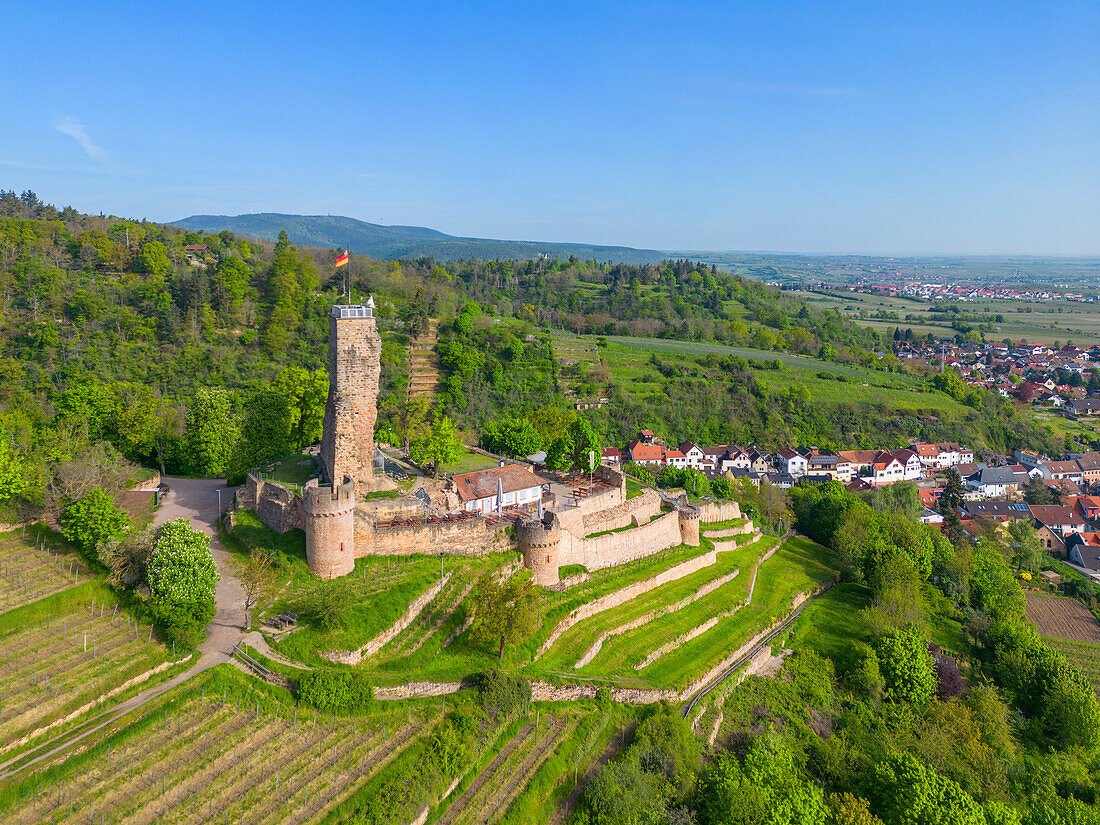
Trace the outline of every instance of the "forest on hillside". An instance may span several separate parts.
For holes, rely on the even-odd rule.
[[[411,419],[407,399],[407,346],[438,317],[443,387],[437,405],[472,437],[517,416],[558,422],[541,435],[542,444],[563,434],[572,416],[547,335],[556,330],[743,344],[771,352],[790,352],[879,372],[905,371],[875,333],[766,285],[683,260],[647,265],[602,264],[591,261],[374,261],[356,256],[345,270],[333,269],[335,251],[294,247],[283,237],[273,244],[104,215],[87,215],[42,203],[32,192],[3,191],[0,202],[0,509],[51,507],[80,491],[64,478],[88,478],[121,461],[192,475],[230,474],[317,440],[326,392],[327,315],[333,303],[374,295],[384,345],[379,427],[405,437]],[[657,364],[667,404],[634,397],[624,384],[611,412],[586,413],[603,441],[618,444],[649,421],[680,437],[710,440],[843,443],[855,431],[874,439],[899,439],[919,425],[885,408],[816,404],[802,393],[768,387],[762,364],[699,359]],[[946,422],[943,435],[1000,449],[1037,442],[1038,435],[1007,406],[991,399],[974,419]]]

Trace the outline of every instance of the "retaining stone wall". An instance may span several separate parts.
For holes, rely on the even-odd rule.
[[[156,471],[152,477],[131,487],[131,491],[150,492],[156,491],[161,482],[161,475],[159,471]]]
[[[716,563],[716,551],[712,550],[673,566],[647,579],[629,585],[578,607],[558,624],[536,654],[536,659],[542,656],[565,630],[580,621],[622,604],[659,586],[678,579]]]
[[[703,535],[708,538],[726,538],[753,533],[755,529],[752,519],[740,526],[715,530],[707,530],[703,531]]]

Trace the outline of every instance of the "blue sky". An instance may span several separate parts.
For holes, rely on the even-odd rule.
[[[345,214],[366,220],[423,225],[459,235],[618,244],[665,249],[772,250],[799,252],[1100,254],[1100,3],[783,3],[309,3],[103,3],[0,4],[0,189],[34,189],[44,200],[88,210],[170,221],[191,214],[260,211]]]

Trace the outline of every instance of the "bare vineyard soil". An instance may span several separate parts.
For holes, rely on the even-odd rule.
[[[1069,598],[1028,594],[1026,600],[1026,611],[1028,619],[1033,623],[1042,635],[1047,636],[1089,642],[1100,643],[1100,624],[1090,611],[1079,602]]]

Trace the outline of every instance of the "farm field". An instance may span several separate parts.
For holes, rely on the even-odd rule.
[[[55,769],[47,785],[32,778],[3,792],[11,806],[5,822],[21,825],[74,821],[124,823],[197,822],[306,823],[323,821],[339,803],[351,796],[439,718],[440,705],[385,707],[364,718],[321,716],[303,708],[296,713],[292,698],[267,690],[241,689],[239,673],[221,673],[223,666],[175,690],[166,702],[158,703],[124,729]]]
[[[32,529],[24,536],[21,530],[0,534],[0,613],[77,585],[88,577],[88,570],[79,560],[76,554],[46,531]]]
[[[1034,624],[1041,635],[1075,641],[1100,643],[1100,624],[1086,607],[1074,599],[1050,595],[1042,595],[1030,592],[1026,596],[1026,610],[1029,621]]]
[[[994,341],[1006,338],[1049,344],[1070,340],[1085,347],[1100,343],[1100,308],[1095,304],[1061,300],[1028,302],[1009,300],[978,300],[957,303],[964,312],[1003,317],[1003,321],[994,323],[997,331],[986,336]],[[937,306],[935,302],[910,300],[900,297],[841,291],[831,294],[794,290],[792,294],[821,309],[835,309],[857,324],[881,331],[891,327],[912,328],[915,334],[931,333],[937,336],[952,336],[956,333],[947,322],[906,320],[907,315],[922,316],[930,314],[928,310]],[[882,312],[894,312],[899,316],[898,320],[865,318],[860,315],[873,315]]]
[[[90,583],[0,616],[0,678],[6,686],[0,711],[0,755],[19,745],[21,738],[122,687],[127,682],[170,660],[171,652],[151,635],[149,625],[133,621],[103,586]],[[96,709],[110,707],[109,699]]]

